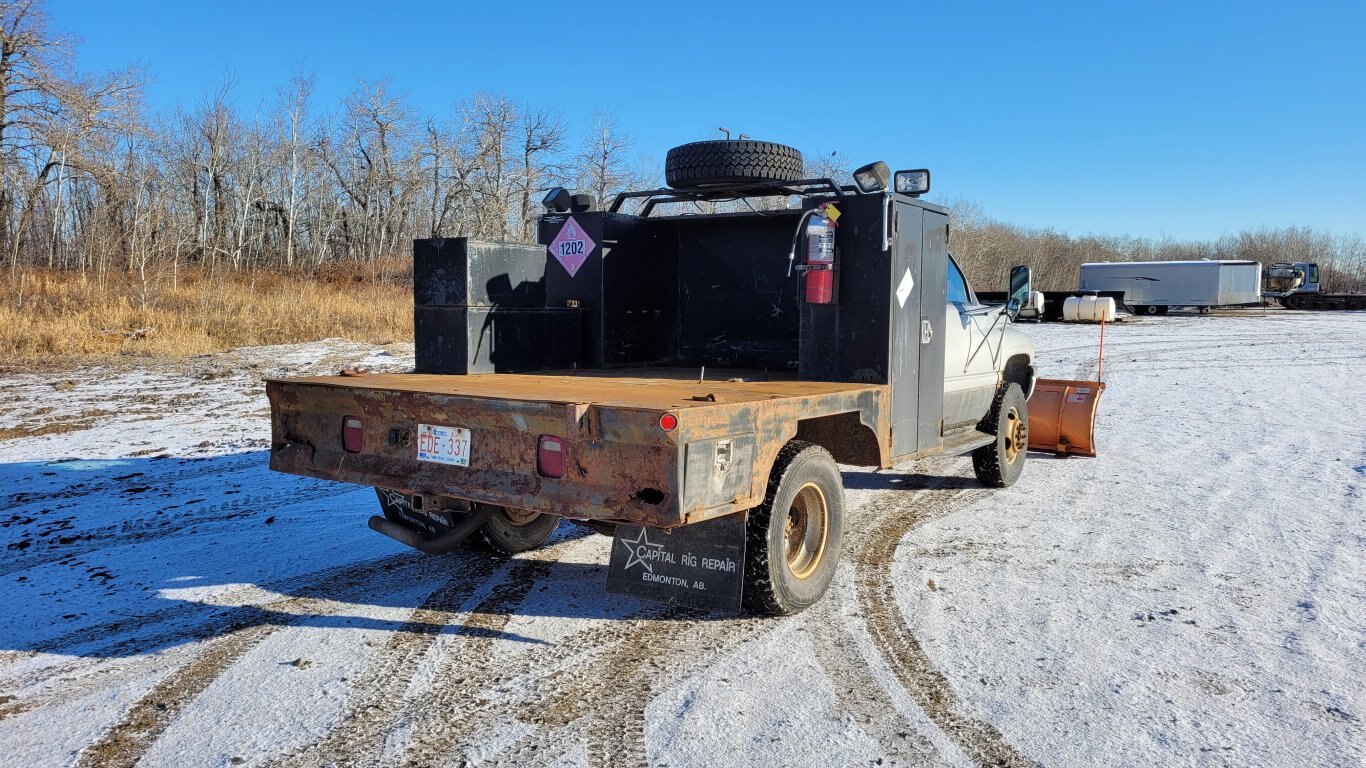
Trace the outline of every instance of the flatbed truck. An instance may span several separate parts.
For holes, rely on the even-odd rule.
[[[609,591],[705,608],[790,614],[816,603],[832,581],[846,525],[840,464],[889,468],[921,456],[970,453],[978,480],[989,486],[1009,486],[1023,469],[1028,439],[1027,399],[1035,381],[1033,346],[1011,323],[1029,294],[1028,269],[1012,270],[1006,306],[982,305],[948,252],[949,211],[919,199],[928,188],[928,171],[890,172],[882,162],[860,168],[852,185],[804,177],[799,152],[780,145],[744,140],[687,144],[668,153],[668,188],[624,193],[605,211],[561,189],[547,195],[537,246],[480,243],[459,238],[415,242],[416,369],[413,373],[340,375],[270,380],[273,470],[376,487],[383,513],[369,520],[375,530],[429,554],[451,553],[468,539],[506,556],[540,546],[565,518],[614,536],[608,571]],[[797,206],[721,213],[667,213],[667,209],[784,196]]]

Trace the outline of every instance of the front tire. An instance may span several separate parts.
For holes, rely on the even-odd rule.
[[[1028,442],[1028,419],[1027,402],[1018,384],[1008,383],[999,390],[987,416],[978,426],[979,430],[995,435],[995,440],[990,444],[977,449],[972,454],[974,471],[978,480],[985,486],[1002,488],[1012,485],[1021,474],[1026,459]]]
[[[752,610],[775,615],[793,614],[811,606],[825,594],[834,576],[843,539],[844,503],[842,479],[833,457],[822,447],[803,441],[794,440],[787,443],[780,452],[770,475],[767,494],[763,504],[748,513],[745,563],[744,604]]]

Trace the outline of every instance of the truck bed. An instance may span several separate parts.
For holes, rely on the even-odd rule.
[[[271,469],[314,477],[377,486],[430,497],[474,501],[582,519],[637,522],[667,528],[747,509],[763,502],[769,468],[784,443],[801,433],[822,437],[821,444],[851,446],[844,462],[886,466],[888,388],[884,385],[802,381],[761,372],[715,371],[716,380],[698,380],[699,369],[640,368],[527,375],[511,374],[444,375],[411,373],[322,376],[267,381],[273,428]],[[419,461],[412,438],[421,423],[471,430],[469,467]],[[538,441],[545,435],[563,439],[570,469],[563,478],[544,477],[537,468]],[[347,417],[364,423],[364,444],[359,453],[342,450],[341,423]],[[660,423],[664,413],[676,418],[676,426],[666,430]]]
[[[760,372],[715,371],[716,379],[698,381],[698,369],[637,368],[573,373],[452,375],[408,373],[345,375],[292,378],[291,383],[360,389],[505,400],[570,404],[589,404],[657,410],[671,410],[704,407],[718,403],[736,403],[878,389],[878,385],[803,381]]]

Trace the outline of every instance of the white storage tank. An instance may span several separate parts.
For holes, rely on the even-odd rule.
[[[1078,315],[1082,297],[1072,296],[1065,299],[1063,306],[1063,320],[1066,322],[1077,322],[1079,319]]]
[[[1095,312],[1096,296],[1087,295],[1082,297],[1077,310],[1077,320],[1084,322],[1095,322]]]
[[[1116,304],[1113,298],[1088,295],[1079,297],[1075,296],[1066,298],[1063,305],[1063,320],[1067,322],[1114,322],[1116,315]]]
[[[1090,319],[1094,322],[1114,322],[1116,315],[1116,303],[1112,297],[1096,297],[1096,301],[1092,306],[1092,315]]]

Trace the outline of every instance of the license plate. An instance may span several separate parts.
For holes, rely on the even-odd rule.
[[[436,425],[418,424],[417,455],[418,460],[465,467],[469,466],[471,439],[470,429]]]

